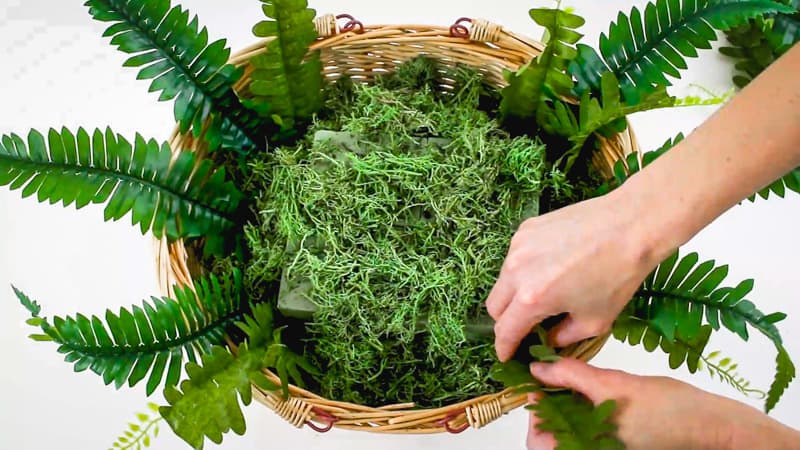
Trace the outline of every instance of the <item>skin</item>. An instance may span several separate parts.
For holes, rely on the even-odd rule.
[[[513,238],[502,269],[486,303],[489,314],[495,319],[496,348],[499,360],[506,361],[511,357],[524,336],[544,318],[564,313],[569,315],[551,334],[552,343],[561,347],[606,332],[639,285],[654,267],[725,211],[800,164],[800,84],[796,81],[800,68],[800,45],[796,45],[677,146],[606,196],[585,201],[524,222]],[[640,385],[640,390],[607,391],[623,397],[634,409],[639,399],[652,405],[653,395],[662,395],[665,403],[678,401],[696,405],[709,400],[705,394],[677,382],[628,376],[630,383]],[[660,436],[659,426],[681,420],[695,423],[729,408],[729,404],[711,402],[716,406],[710,412],[687,410],[685,415],[677,416],[674,408],[648,408],[647,420],[623,414],[619,416],[621,429],[636,429],[638,434]],[[601,372],[586,370],[579,389],[598,393]],[[704,448],[702,435],[694,447],[683,442],[670,446],[669,439],[684,439],[676,433],[669,433],[664,448]],[[760,423],[762,414],[754,410],[744,410],[749,422]],[[735,422],[728,427],[735,431]],[[798,439],[793,448],[800,448]]]
[[[531,373],[548,385],[571,388],[584,394],[596,404],[613,398],[617,403],[615,422],[619,425],[618,434],[629,450],[693,450],[710,449],[775,450],[800,448],[800,434],[749,406],[727,398],[708,393],[668,377],[642,377],[619,371],[598,369],[574,359],[565,359],[553,364],[534,364]],[[532,414],[527,443],[530,450],[553,450],[555,442],[552,436],[538,431],[535,427],[537,418]]]

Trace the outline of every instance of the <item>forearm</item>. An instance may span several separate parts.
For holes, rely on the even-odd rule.
[[[675,148],[630,179],[618,192],[630,206],[637,211],[636,217],[651,247],[652,259],[662,258],[684,243],[726,210],[796,167],[800,165],[800,79],[800,45],[797,45],[763,73]]]
[[[751,421],[744,421],[731,430],[730,446],[726,448],[732,450],[791,450],[800,448],[800,432],[780,423],[765,415]]]

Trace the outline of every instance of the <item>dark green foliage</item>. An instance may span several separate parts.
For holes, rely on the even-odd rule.
[[[175,300],[167,298],[152,298],[151,302],[143,302],[142,307],[134,306],[130,309],[121,309],[119,315],[107,310],[105,323],[96,316],[88,318],[78,313],[75,317],[54,317],[52,323],[40,315],[40,306],[14,287],[16,295],[33,316],[28,323],[41,329],[43,334],[31,335],[32,339],[39,341],[52,341],[59,344],[58,352],[64,354],[67,362],[74,363],[76,373],[89,369],[101,376],[106,384],[114,383],[118,389],[127,382],[131,388],[149,376],[146,387],[148,396],[163,382],[168,386],[177,385],[183,360],[195,361],[199,355],[208,352],[213,346],[224,343],[225,329],[241,316],[241,275],[235,271],[232,277],[219,279],[213,275],[196,283],[194,287],[175,287]]]
[[[569,392],[544,395],[527,409],[532,410],[541,421],[537,426],[539,430],[552,433],[557,441],[556,450],[621,450],[626,447],[619,439],[614,436],[618,427],[610,421],[616,407],[616,402],[612,400],[605,401],[595,406],[580,394]]]
[[[692,338],[688,339],[677,333],[673,340],[668,340],[659,329],[650,323],[651,306],[644,299],[634,299],[615,322],[612,331],[615,338],[632,346],[641,345],[647,352],[653,352],[658,349],[669,356],[669,367],[674,370],[685,364],[690,373],[694,373],[705,368],[712,377],[716,377],[746,395],[757,394],[763,397],[764,393],[756,389],[750,388],[749,382],[734,372],[739,365],[731,364],[729,357],[716,362],[719,352],[713,352],[705,357],[704,353],[713,329],[710,325],[703,325],[698,333]]]
[[[800,43],[800,14],[796,10],[794,14],[778,14],[773,20],[772,26],[768,30],[766,34],[767,40],[780,56],[799,41]],[[793,8],[800,9],[800,1],[795,0],[793,4]]]
[[[118,220],[130,212],[134,226],[138,224],[144,234],[149,230],[158,238],[165,236],[171,240],[182,238],[207,237],[212,248],[220,248],[222,234],[235,226],[234,214],[241,198],[240,192],[230,183],[226,181],[224,168],[214,169],[211,161],[198,162],[192,152],[182,152],[174,161],[168,144],[159,144],[153,140],[147,141],[138,134],[133,143],[107,129],[104,133],[96,129],[92,135],[81,128],[75,135],[64,127],[60,133],[51,129],[46,138],[34,129],[29,133],[27,143],[15,134],[0,137],[0,185],[8,185],[11,190],[22,189],[23,198],[36,194],[39,202],[61,203],[65,206],[73,204],[79,209],[91,203],[106,203],[105,220]]]
[[[136,422],[130,422],[125,432],[119,437],[108,450],[140,450],[144,448],[149,448],[152,440],[158,436],[159,430],[159,422],[163,419],[157,415],[153,417],[145,413],[136,413]],[[158,414],[158,405],[149,402],[148,407],[152,413]]]
[[[623,160],[622,158],[615,163],[613,168],[614,178],[598,188],[597,195],[603,195],[620,186],[632,176],[664,154],[684,139],[683,133],[680,133],[673,138],[668,139],[661,147],[655,150],[641,154],[634,152],[628,155]]]
[[[720,47],[721,53],[736,60],[735,69],[739,72],[733,76],[733,80],[737,87],[742,88],[755,78],[784,53],[794,44],[800,41],[800,11],[800,0],[778,0],[794,9],[791,13],[782,12],[752,19],[741,25],[733,28],[725,33],[731,47]]]
[[[647,5],[643,14],[634,6],[628,16],[620,12],[616,21],[611,24],[608,34],[601,34],[599,46],[601,56],[589,46],[578,44],[578,56],[568,67],[577,80],[576,90],[580,93],[588,90],[599,91],[602,75],[610,71],[619,80],[625,101],[630,105],[638,104],[641,98],[659,89],[670,85],[667,75],[680,78],[679,70],[686,69],[685,57],[697,57],[697,49],[711,49],[711,43],[717,39],[715,30],[726,30],[744,23],[749,19],[769,13],[792,11],[787,6],[773,1],[761,0],[660,0]]]
[[[786,349],[781,344],[775,344],[778,352],[776,359],[776,376],[774,381],[768,392],[765,410],[768,412],[775,407],[790,383],[796,377],[796,369]]]
[[[699,259],[695,252],[682,258],[676,253],[658,266],[644,282],[634,298],[637,308],[646,308],[650,325],[671,342],[679,335],[691,341],[701,332],[704,321],[717,331],[722,326],[738,335],[744,340],[749,340],[748,325],[757,330],[773,342],[780,351],[782,347],[782,339],[775,324],[787,316],[782,313],[764,314],[751,302],[743,298],[753,290],[753,280],[746,280],[734,287],[720,287],[727,274],[727,266],[716,267],[714,261],[708,261],[698,264]],[[770,395],[766,407],[767,411],[771,410],[793,377],[794,367],[786,354],[786,358],[779,358],[776,377],[770,390]]]
[[[509,84],[502,92],[502,101],[500,105],[500,113],[507,118],[510,116],[519,119],[535,119],[540,105],[548,99],[558,99],[569,95],[574,87],[572,78],[566,72],[568,64],[577,55],[574,46],[582,36],[574,30],[586,23],[582,17],[557,9],[532,9],[529,14],[535,22],[545,28],[549,35],[549,41],[542,54],[515,72],[505,71],[505,77]]]
[[[322,104],[322,64],[317,50],[308,56],[308,48],[317,37],[313,21],[316,14],[315,10],[307,8],[307,0],[262,0],[265,15],[273,20],[260,21],[252,30],[257,37],[273,38],[267,45],[267,52],[251,59],[251,63],[255,68],[249,90],[254,94],[254,104],[265,115],[276,121],[285,133],[298,128],[297,122],[306,122],[318,111]]]
[[[619,83],[614,74],[606,71],[602,76],[600,98],[595,98],[591,92],[587,91],[582,94],[577,117],[570,107],[565,102],[555,101],[552,106],[545,107],[546,111],[540,115],[540,126],[549,133],[568,137],[573,146],[557,161],[556,166],[560,166],[562,160],[566,159],[564,172],[568,172],[576,160],[580,156],[585,143],[594,133],[599,132],[607,136],[623,131],[627,126],[626,116],[641,111],[673,106],[675,98],[669,96],[663,87],[648,93],[635,105],[627,105],[621,102]]]
[[[725,32],[728,40],[732,46],[719,47],[721,53],[735,60],[735,68],[738,72],[733,77],[734,84],[740,88],[744,87],[777,59],[778,55],[766,37],[763,30],[767,25],[761,19],[755,19]]]
[[[204,137],[212,151],[220,146],[245,152],[262,147],[265,134],[258,115],[242,105],[232,86],[244,72],[227,63],[230,53],[224,39],[208,44],[208,33],[205,27],[199,28],[197,16],[190,19],[190,14],[180,6],[171,7],[169,0],[90,0],[85,3],[94,19],[112,23],[103,35],[112,37],[111,43],[121,51],[132,55],[124,64],[130,67],[142,67],[138,75],[138,79],[152,79],[150,92],[160,92],[159,101],[175,100],[174,112],[182,133],[191,130],[196,137],[201,135],[204,125],[209,125]]]
[[[267,390],[276,390],[281,387],[270,381],[261,371],[266,368],[275,368],[282,377],[282,383],[285,387],[290,380],[296,384],[303,383],[297,366],[316,373],[316,370],[299,356],[292,353],[280,340],[280,329],[274,329],[271,308],[267,303],[252,306],[252,315],[237,325],[247,336],[247,341],[240,345],[235,356],[223,347],[215,346],[202,356],[202,366],[190,361],[186,366],[187,378],[180,385],[180,389],[168,385],[164,393],[169,406],[160,407],[160,413],[178,436],[197,449],[202,449],[206,437],[214,443],[221,444],[224,434],[232,430],[239,435],[245,434],[246,426],[240,404],[249,405],[252,400],[252,384]]]
[[[642,345],[646,351],[651,352],[659,349],[669,356],[669,365],[672,370],[677,369],[685,364],[690,373],[695,373],[698,369],[700,361],[712,331],[711,327],[706,325],[701,327],[700,331],[694,336],[689,338],[676,334],[671,340],[666,338],[657,327],[652,326],[648,318],[649,309],[647,304],[641,305],[644,307],[636,308],[635,301],[629,311],[625,311],[615,322],[612,330],[614,337],[622,342],[626,342],[633,346]]]

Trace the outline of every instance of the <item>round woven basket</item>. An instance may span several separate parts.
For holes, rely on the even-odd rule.
[[[422,54],[436,59],[444,65],[466,64],[482,72],[488,82],[499,89],[505,85],[503,69],[515,70],[541,53],[543,45],[483,20],[461,18],[451,27],[412,25],[387,25],[365,26],[348,15],[318,17],[315,21],[320,38],[312,45],[312,50],[320,50],[326,79],[332,81],[346,75],[355,80],[369,82],[377,75],[385,74],[406,60]],[[295,386],[290,386],[290,397],[286,401],[277,393],[254,389],[255,397],[297,428],[307,426],[321,432],[334,428],[385,433],[459,433],[470,427],[480,428],[507,413],[526,404],[528,396],[513,392],[509,389],[440,408],[420,409],[409,403],[374,407],[330,400]],[[159,276],[162,291],[167,295],[173,295],[173,285],[191,285],[193,278],[203,273],[194,252],[181,241],[170,244],[159,240],[156,244]],[[599,136],[600,148],[593,156],[593,163],[603,175],[612,176],[611,166],[621,157],[637,149],[635,137],[630,127],[610,140]],[[249,59],[265,51],[265,41],[261,41],[231,57],[231,63],[245,68],[245,75],[236,87],[237,91],[246,96],[250,72]],[[562,354],[587,361],[596,355],[608,339],[606,334],[563,349]],[[206,153],[202,141],[181,134],[175,129],[170,142],[171,148]],[[442,79],[442,89],[451,88],[451,80]],[[264,371],[268,378],[277,381],[276,375],[269,371]],[[336,21],[349,19],[340,27]]]

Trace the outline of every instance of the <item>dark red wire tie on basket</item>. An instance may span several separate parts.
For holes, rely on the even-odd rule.
[[[361,34],[364,30],[364,26],[363,23],[357,20],[352,16],[348,14],[341,14],[336,16],[337,20],[345,19],[349,20],[340,28],[340,32],[347,32],[354,31]],[[356,31],[356,27],[358,30]]]
[[[319,433],[325,433],[331,430],[336,422],[338,422],[339,419],[333,416],[326,411],[322,409],[317,407],[313,407],[312,410],[318,418],[322,421],[328,424],[324,427],[320,427],[315,424],[310,420],[305,423],[310,427],[310,428]]]
[[[462,17],[455,22],[450,28],[450,33],[452,37],[469,38],[470,36],[469,29],[463,23],[472,23],[472,19],[466,17]]]
[[[469,428],[469,423],[464,423],[461,427],[457,428],[453,428],[450,426],[450,422],[466,411],[462,411],[458,412],[454,412],[442,419],[436,422],[438,425],[442,425],[445,427],[446,431],[452,434],[457,434],[461,433],[465,431]]]

